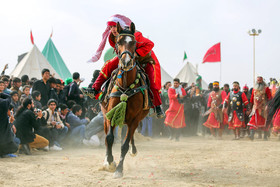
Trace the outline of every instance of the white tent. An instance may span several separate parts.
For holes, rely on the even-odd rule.
[[[196,83],[196,79],[198,74],[197,71],[197,70],[190,62],[186,62],[185,66],[183,67],[177,75],[176,78],[179,78],[181,82],[185,82],[189,84],[187,85],[193,84],[191,83]],[[203,89],[207,89],[208,88],[208,84],[203,80],[202,81],[202,87]]]
[[[16,77],[20,77],[19,78],[23,75],[28,75],[30,79],[34,77],[38,79],[41,79],[41,71],[45,68],[49,69],[50,70],[50,74],[55,74],[55,78],[57,78],[61,79],[61,77],[59,75],[50,64],[44,56],[40,51],[34,43],[33,47],[29,53],[25,55],[25,57],[21,60],[10,74],[10,76]]]
[[[162,67],[161,65],[161,84],[163,85],[168,81],[172,82],[173,80],[173,79]]]

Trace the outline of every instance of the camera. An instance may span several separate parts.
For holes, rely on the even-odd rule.
[[[42,110],[38,109],[35,109],[34,111],[36,114],[40,112]]]

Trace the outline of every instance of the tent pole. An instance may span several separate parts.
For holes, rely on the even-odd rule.
[[[222,73],[222,63],[220,61],[220,82],[221,84],[221,79],[222,75],[221,77]]]

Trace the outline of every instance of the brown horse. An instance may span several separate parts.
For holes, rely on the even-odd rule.
[[[122,29],[118,23],[117,26],[117,30],[119,34],[116,38],[116,51],[118,55],[119,59],[119,66],[117,76],[114,83],[118,86],[114,86],[110,94],[111,96],[107,102],[108,103],[102,102],[102,110],[105,118],[104,123],[104,128],[106,135],[105,144],[106,142],[106,156],[104,162],[104,169],[110,171],[115,171],[114,178],[118,178],[123,176],[123,165],[125,157],[129,149],[129,143],[131,140],[132,148],[132,155],[136,155],[137,151],[134,142],[133,136],[136,129],[140,121],[148,114],[149,110],[143,110],[144,106],[144,98],[142,90],[138,89],[141,86],[139,81],[134,81],[138,78],[139,74],[137,74],[139,70],[137,67],[135,59],[136,41],[134,36],[135,30],[135,26],[132,22],[129,29]],[[112,154],[112,147],[114,140],[114,131],[115,125],[112,126],[112,120],[109,120],[105,117],[107,112],[108,112],[121,102],[120,94],[127,94],[128,98],[126,101],[127,105],[125,113],[125,118],[124,122],[127,126],[127,133],[122,146],[121,147],[121,152],[120,161],[117,168]],[[116,93],[120,93],[119,95]]]

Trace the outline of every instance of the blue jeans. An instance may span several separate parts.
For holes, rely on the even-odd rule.
[[[148,128],[148,136],[151,137],[152,137],[152,117],[147,117],[149,116],[145,117],[142,121],[142,125],[143,123],[141,133],[144,137],[146,133],[146,128]]]
[[[76,127],[75,127],[71,129],[71,131],[69,135],[70,139],[72,139],[75,143],[80,144],[81,144],[83,140],[85,137],[85,125],[81,125]]]
[[[55,128],[51,130],[56,132],[52,132],[56,135],[54,135],[55,137],[54,144],[60,147],[60,144],[62,140],[66,137],[68,131],[68,127],[64,126],[65,127],[61,129],[57,129]]]

